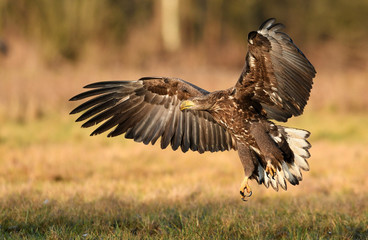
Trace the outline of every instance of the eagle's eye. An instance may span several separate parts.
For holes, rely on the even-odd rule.
[[[248,42],[249,44],[253,44],[253,39],[256,37],[257,33],[256,31],[253,31],[249,33],[248,36]]]

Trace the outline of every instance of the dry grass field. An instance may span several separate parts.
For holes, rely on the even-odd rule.
[[[162,150],[157,146],[148,146],[118,137],[110,140],[105,136],[89,137],[90,129],[81,129],[79,124],[74,122],[75,116],[67,115],[74,105],[66,100],[80,91],[83,85],[95,81],[115,79],[133,79],[147,75],[164,75],[181,77],[210,90],[220,89],[231,86],[238,77],[239,70],[217,68],[167,67],[129,68],[118,64],[109,66],[88,62],[77,66],[45,67],[30,55],[14,54],[0,64],[0,239],[155,239],[368,239],[368,98],[366,93],[368,72],[363,70],[346,73],[334,73],[319,70],[309,104],[303,116],[293,119],[287,125],[311,130],[312,156],[309,161],[311,170],[303,174],[304,178],[299,186],[289,186],[288,191],[275,192],[252,182],[253,196],[248,202],[241,202],[238,189],[244,173],[235,151],[212,154],[184,153],[168,149]],[[11,50],[20,53],[25,51],[16,47]]]

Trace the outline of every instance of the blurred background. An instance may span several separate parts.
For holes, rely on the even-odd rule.
[[[341,110],[366,110],[368,106],[368,96],[365,92],[368,56],[368,30],[366,24],[368,17],[368,2],[363,0],[310,1],[286,0],[276,2],[228,0],[172,0],[108,1],[90,0],[67,0],[63,1],[51,0],[0,0],[0,92],[0,116],[20,118],[36,118],[48,111],[69,107],[66,101],[81,85],[87,82],[114,79],[135,79],[147,75],[177,76],[204,87],[220,89],[234,84],[241,70],[247,48],[246,38],[249,31],[257,29],[266,18],[274,17],[286,25],[285,31],[289,34],[314,65],[318,73],[310,105],[314,108],[331,108]]]
[[[33,203],[55,199],[66,202],[83,192],[82,201],[97,200],[108,195],[121,199],[145,202],[160,198],[189,201],[203,201],[209,195],[215,200],[238,199],[238,188],[243,175],[236,152],[212,154],[181,153],[136,143],[122,138],[108,139],[104,136],[89,137],[90,129],[80,129],[69,112],[77,103],[67,102],[70,98],[80,92],[83,86],[92,82],[108,80],[135,80],[144,76],[172,76],[182,78],[210,91],[227,88],[235,84],[242,69],[247,48],[247,33],[257,29],[264,20],[273,17],[286,26],[284,30],[314,65],[317,73],[309,102],[303,116],[290,120],[289,125],[311,131],[312,157],[309,162],[312,167],[299,187],[289,187],[288,192],[276,193],[254,183],[254,202],[269,203],[267,199],[293,196],[316,197],[332,204],[331,211],[342,211],[346,205],[343,199],[348,195],[357,208],[367,211],[368,179],[366,172],[368,165],[368,0],[282,0],[278,1],[240,0],[53,0],[0,0],[0,196],[13,196],[0,202],[8,212],[0,217],[8,220],[10,230],[12,222],[23,221],[12,208],[25,195],[31,202],[17,210],[27,214]],[[311,209],[324,209],[311,200]],[[346,208],[346,215],[358,213],[354,209]],[[331,194],[342,201],[328,200]],[[145,182],[148,175],[151,182]]]

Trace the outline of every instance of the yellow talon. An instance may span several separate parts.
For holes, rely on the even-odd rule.
[[[248,177],[245,177],[242,183],[241,182],[240,191],[241,198],[243,201],[247,201],[246,199],[247,197],[251,197],[252,193],[252,191],[248,183]],[[245,191],[246,189],[247,194],[246,196]]]
[[[276,175],[276,171],[275,167],[270,163],[272,162],[268,162],[265,170],[267,174],[271,176],[272,177],[274,177]]]

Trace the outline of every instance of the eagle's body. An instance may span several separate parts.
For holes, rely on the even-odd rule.
[[[114,128],[107,136],[115,136],[125,133],[125,137],[140,142],[154,144],[161,136],[161,147],[165,148],[170,144],[175,151],[179,146],[184,153],[190,149],[201,153],[230,150],[238,150],[240,159],[244,167],[245,177],[240,190],[243,200],[246,196],[245,189],[249,193],[248,179],[255,179],[267,187],[271,185],[277,191],[279,185],[286,190],[285,179],[295,186],[303,178],[299,169],[310,170],[307,161],[310,145],[306,139],[309,135],[308,131],[278,126],[271,119],[284,122],[292,116],[301,115],[309,97],[315,72],[314,68],[303,54],[286,34],[278,31],[282,28],[282,24],[274,24],[275,19],[270,19],[261,25],[258,31],[249,33],[248,38],[249,45],[244,68],[235,86],[221,91],[209,92],[178,78],[147,77],[134,81],[115,81],[94,83],[87,86],[90,90],[75,96],[70,100],[78,100],[98,95],[74,109],[71,113],[76,113],[86,110],[76,121],[87,120],[82,127],[89,127],[104,121],[91,135],[99,134]]]

